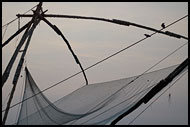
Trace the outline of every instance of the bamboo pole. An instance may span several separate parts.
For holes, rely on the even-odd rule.
[[[31,21],[29,22],[21,28],[16,32],[15,31],[15,35],[14,33],[8,40],[7,38],[7,42],[6,40],[2,45],[2,48],[6,45],[15,37],[19,34],[25,29],[29,27],[31,25]]]
[[[88,81],[86,75],[82,66],[78,58],[75,54],[70,45],[68,41],[62,33],[56,26],[56,25],[51,24],[47,19],[42,16],[43,15],[38,14],[39,18],[49,25],[58,35],[60,35],[65,42],[67,44],[68,48],[73,56],[77,64],[79,64],[80,67],[83,73],[86,83],[86,85],[88,85]]]
[[[17,47],[14,52],[13,57],[12,55],[11,59],[8,64],[3,74],[2,79],[2,87],[3,87],[5,82],[6,82],[8,78],[13,65],[20,50],[25,41],[28,36],[28,30],[29,30],[32,23],[32,21],[30,25],[29,23],[29,25],[25,31],[25,32],[22,37]]]
[[[33,22],[33,25],[31,29],[29,30],[30,27],[28,27],[26,31],[21,40],[23,41],[21,41],[22,43],[18,46],[17,47],[17,48],[13,56],[14,56],[9,63],[11,63],[11,65],[12,66],[8,67],[8,71],[9,71],[8,73],[5,73],[7,77],[6,76],[6,80],[4,78],[4,82],[2,85],[3,87],[3,84],[4,84],[8,77],[7,74],[9,75],[10,71],[18,53],[22,45],[26,39],[29,35],[30,33],[30,36],[31,36],[34,29],[39,22],[41,20],[36,20],[38,19],[38,15],[34,14],[32,19],[31,21],[31,25]],[[12,89],[11,92],[9,100],[8,100],[5,112],[3,119],[2,124],[5,125],[9,111],[10,107],[14,94],[14,93],[16,89],[16,86],[17,80],[14,84]],[[40,2],[36,10],[36,13],[40,13],[40,12],[42,9],[42,2]],[[25,53],[23,53],[21,59],[19,64],[18,67],[19,69],[21,64],[20,63],[22,63],[22,58],[24,57]],[[29,42],[31,38],[32,37],[29,37],[28,40],[28,45],[29,43]],[[27,43],[25,49],[27,49],[27,45],[28,47]],[[17,72],[16,73],[17,75]]]
[[[81,16],[69,15],[62,15],[50,14],[47,14],[43,15],[43,17],[56,18],[67,18],[82,19],[95,20],[108,22],[120,25],[128,26],[132,25],[130,26],[133,26],[144,29],[156,32],[162,34],[173,37],[178,38],[178,39],[181,38],[188,40],[188,37],[187,37],[174,33],[168,31],[164,32],[160,30],[155,29],[153,28],[138,24],[127,21],[115,19],[109,19],[94,17]],[[17,14],[18,17],[31,17],[33,16],[29,14],[25,15],[21,14]],[[188,16],[188,15],[185,16],[180,19],[180,20]]]
[[[2,86],[3,88],[4,84],[8,78],[9,75],[13,65],[20,50],[25,41],[28,36],[28,32],[32,24],[37,17],[35,16],[37,15],[33,15],[32,19],[29,23],[27,29],[26,28],[25,32],[22,37],[19,44],[18,45],[12,57],[11,58],[11,59],[8,64],[3,74],[2,79]],[[43,2],[40,2],[36,10],[36,12],[37,12],[39,13],[41,9],[42,3]]]
[[[15,85],[16,85],[21,71],[22,66],[23,66],[25,54],[26,54],[30,41],[34,30],[41,20],[39,19],[40,18],[36,19],[36,23],[35,21],[29,33],[29,36],[27,42],[23,51],[21,52],[23,52],[18,65],[15,73],[14,78],[12,83]],[[43,12],[42,10],[42,16],[46,11],[47,13],[47,10]]]

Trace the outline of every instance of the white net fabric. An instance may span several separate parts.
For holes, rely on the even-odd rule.
[[[129,110],[141,99],[161,80],[168,76],[178,65],[177,65],[166,68],[145,74],[140,76],[136,76],[107,82],[92,84],[82,87],[68,95],[65,96],[57,101],[52,103],[41,93],[23,102],[21,108],[19,117],[17,123],[19,125],[60,125],[64,124],[71,125],[69,124],[79,125],[84,124],[88,125],[97,124],[107,124],[109,123],[121,114]],[[25,90],[23,100],[36,94],[40,92],[40,90],[35,83],[27,69],[26,68],[26,73]]]

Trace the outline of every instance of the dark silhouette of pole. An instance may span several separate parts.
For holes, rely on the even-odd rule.
[[[80,67],[83,73],[86,83],[86,85],[88,85],[88,81],[84,70],[78,58],[75,54],[71,47],[71,46],[68,41],[62,33],[57,27],[58,26],[51,24],[46,18],[45,19],[43,14],[43,16],[39,14],[38,15],[40,19],[41,17],[41,21],[42,20],[46,23],[59,35],[60,35],[65,42],[67,44],[68,48],[73,56],[77,64],[79,64]]]
[[[28,23],[29,24],[24,26],[27,26],[27,30],[26,28],[25,32],[22,37],[19,44],[18,45],[12,57],[11,58],[11,59],[8,64],[2,76],[2,87],[3,87],[5,82],[6,82],[8,78],[13,65],[19,52],[21,48],[28,36],[28,32],[32,24],[36,18],[37,17],[33,15],[33,16],[32,20]],[[40,2],[36,10],[36,12],[39,12],[41,10],[42,2]]]
[[[12,57],[11,58],[11,59],[8,64],[2,76],[2,87],[3,87],[5,82],[6,82],[8,78],[13,65],[20,50],[25,41],[28,36],[28,31],[32,23],[32,21],[28,26],[26,30],[25,31],[25,32],[22,37],[19,44],[18,45]]]
[[[33,25],[30,31],[29,32],[29,36],[26,44],[24,50],[20,51],[22,50],[19,51],[22,52],[22,56],[21,57],[18,65],[16,70],[14,78],[12,83],[15,85],[16,85],[21,71],[22,66],[24,62],[24,58],[28,48],[32,35],[34,31],[34,30],[39,23],[40,21],[39,17],[38,20],[37,18]],[[42,12],[43,15],[46,11],[43,11],[45,12]]]
[[[9,100],[8,100],[5,112],[3,119],[2,124],[5,125],[9,111],[10,107],[14,94],[17,84],[16,86],[17,80],[15,83],[14,81],[13,87],[10,94]],[[29,31],[30,25],[27,29],[21,40],[23,40],[21,44],[23,44],[26,39],[29,35],[30,33],[30,36],[31,36],[34,29],[39,22],[41,20],[37,20],[38,18],[38,16],[34,14],[32,19],[31,22],[32,23],[34,23],[31,29]],[[5,79],[4,78],[4,82],[2,85],[3,87],[3,84],[4,84],[7,79],[11,69],[15,59],[16,59],[16,57],[22,45],[19,47],[18,45],[15,53],[13,56],[15,57],[13,57],[13,61],[9,62],[11,63],[11,67],[8,67],[8,71],[9,71],[8,73],[4,73],[7,74],[4,76],[7,76],[5,81]],[[37,7],[36,12],[36,13],[40,13],[41,9],[42,11],[41,5],[42,7],[42,3],[41,1]],[[29,38],[28,42],[28,44],[31,38],[29,37],[28,40]],[[22,55],[21,60],[22,62],[22,59],[23,55]],[[26,50],[27,46],[27,44],[25,48]],[[20,63],[19,64],[20,66]]]
[[[19,34],[24,30],[24,29],[29,28],[27,27],[31,25],[31,21],[29,22],[21,28],[16,32],[14,33],[16,34],[14,34],[7,40],[2,44],[2,48],[6,45],[15,37]]]
[[[127,21],[115,19],[108,19],[104,18],[92,17],[82,16],[66,15],[62,15],[50,14],[47,14],[43,15],[44,17],[55,18],[66,18],[81,19],[95,20],[108,22],[112,23],[126,26],[131,26],[129,25],[145,29],[156,32],[162,34],[169,36],[170,36],[180,39],[178,38],[182,38],[188,40],[188,38],[184,36],[174,33],[173,34],[169,34],[166,32],[162,32],[164,31],[158,30],[153,28],[138,24]],[[17,14],[18,17],[32,17],[32,15],[28,14],[27,15]],[[163,30],[165,28],[169,26],[161,25]],[[180,20],[187,17],[188,15],[185,16],[179,19]],[[171,31],[170,33],[172,33]]]

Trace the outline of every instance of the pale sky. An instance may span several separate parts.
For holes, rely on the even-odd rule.
[[[51,23],[58,26],[70,43],[74,51],[81,62],[83,67],[86,68],[125,47],[143,38],[145,33],[150,34],[153,32],[130,26],[130,27],[102,22],[86,20],[48,18]],[[43,10],[49,9],[48,10],[47,14],[62,14],[86,16],[91,16],[112,19],[119,19],[144,25],[158,29],[160,29],[163,22],[167,25],[188,14],[188,2],[143,2],[123,2],[90,2],[45,2],[43,5]],[[40,89],[42,90],[72,75],[81,70],[75,62],[65,43],[48,25],[41,21],[35,30],[26,56],[26,64],[34,79],[37,83]],[[188,41],[187,40],[173,38],[160,34],[156,34],[150,38],[102,63],[87,71],[86,72],[89,84],[124,78],[140,74],[173,51]],[[154,103],[151,108],[149,108],[136,120],[131,124],[187,124],[188,112],[188,96],[187,92],[188,75],[186,75],[167,92],[161,96],[159,100]],[[82,74],[81,74],[70,80],[69,80],[43,93],[53,102],[74,90],[86,84]],[[36,2],[2,2],[2,26],[16,17],[16,14],[22,14],[39,3]],[[178,64],[188,57],[188,45],[184,46],[184,47],[154,68],[151,71]],[[15,39],[10,42],[7,46],[2,49],[2,74],[18,43],[17,38],[21,38],[22,33]],[[188,37],[188,17],[167,28],[163,31],[170,31]],[[2,101],[3,103],[12,86],[11,83],[19,58],[17,61],[11,72],[10,77],[6,83],[2,90]],[[8,26],[3,42],[15,32],[18,28],[18,20]],[[128,124],[138,113],[148,105],[145,105],[118,123],[119,124]],[[23,84],[23,78],[20,78],[14,100],[12,103],[13,104],[19,101],[21,96],[21,91]],[[18,108],[18,107],[11,110],[7,123],[14,123],[16,118],[14,115]],[[21,26],[22,26],[31,19],[29,18],[21,18]],[[169,91],[172,96],[170,105],[168,101],[168,97]],[[5,28],[2,31],[3,34]]]

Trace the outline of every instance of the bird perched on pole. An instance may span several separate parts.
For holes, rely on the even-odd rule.
[[[165,27],[165,24],[163,23],[162,22],[161,26],[164,30]]]

